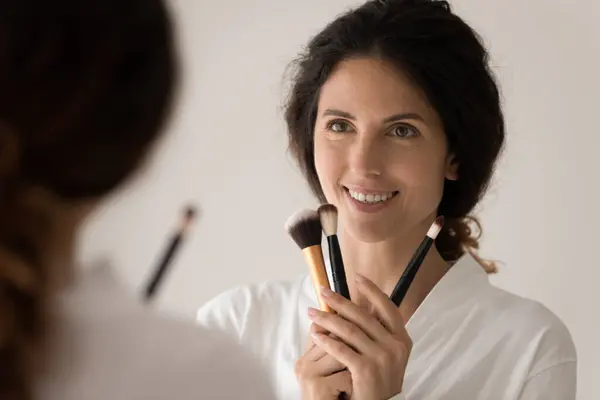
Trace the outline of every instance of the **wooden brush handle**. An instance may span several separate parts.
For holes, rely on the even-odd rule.
[[[329,288],[330,287],[325,265],[323,257],[321,245],[315,245],[303,249],[304,258],[309,268],[309,271],[314,289],[317,295],[320,308],[322,311],[333,312],[333,311],[322,298],[320,288],[322,286]]]

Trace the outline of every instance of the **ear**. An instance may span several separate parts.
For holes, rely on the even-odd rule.
[[[448,154],[446,161],[445,175],[446,179],[453,181],[455,181],[459,179],[458,172],[459,163],[454,154]]]

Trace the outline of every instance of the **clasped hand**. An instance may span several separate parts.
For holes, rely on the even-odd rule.
[[[357,276],[357,286],[359,293],[363,295],[371,312],[355,304],[327,288],[320,288],[325,301],[336,313],[328,313],[312,308],[308,310],[309,316],[313,322],[311,329],[307,352],[296,362],[296,373],[305,400],[338,399],[341,394],[353,400],[387,400],[401,392],[407,363],[412,347],[412,342],[405,328],[405,324],[397,307],[374,283],[362,276]]]

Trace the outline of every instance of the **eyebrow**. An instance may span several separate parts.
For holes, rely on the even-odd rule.
[[[422,122],[426,122],[423,117],[417,113],[411,112],[406,113],[401,113],[395,114],[384,119],[383,122],[387,123],[410,119],[417,120]],[[323,112],[323,116],[334,116],[346,118],[352,120],[356,120],[356,117],[350,113],[343,111],[335,109],[328,109]]]

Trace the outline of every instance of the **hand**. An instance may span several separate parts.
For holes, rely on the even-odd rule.
[[[316,346],[312,340],[312,335],[318,333],[327,334],[323,329],[313,324],[310,331],[307,349],[302,357],[297,360],[295,367],[295,374],[300,384],[303,400],[339,400],[341,393],[351,393],[352,386],[350,373],[344,365],[328,354],[320,347]]]
[[[347,367],[351,375],[352,385],[351,400],[386,400],[401,392],[406,368],[412,346],[412,342],[404,326],[404,322],[398,309],[388,297],[374,283],[359,275],[357,279],[358,289],[365,297],[372,309],[372,314],[363,309],[327,288],[322,288],[322,293],[326,302],[337,314],[324,312],[314,309],[309,309],[309,314],[314,323],[326,331],[332,333],[335,337],[316,331],[312,334],[314,343],[342,364]]]

